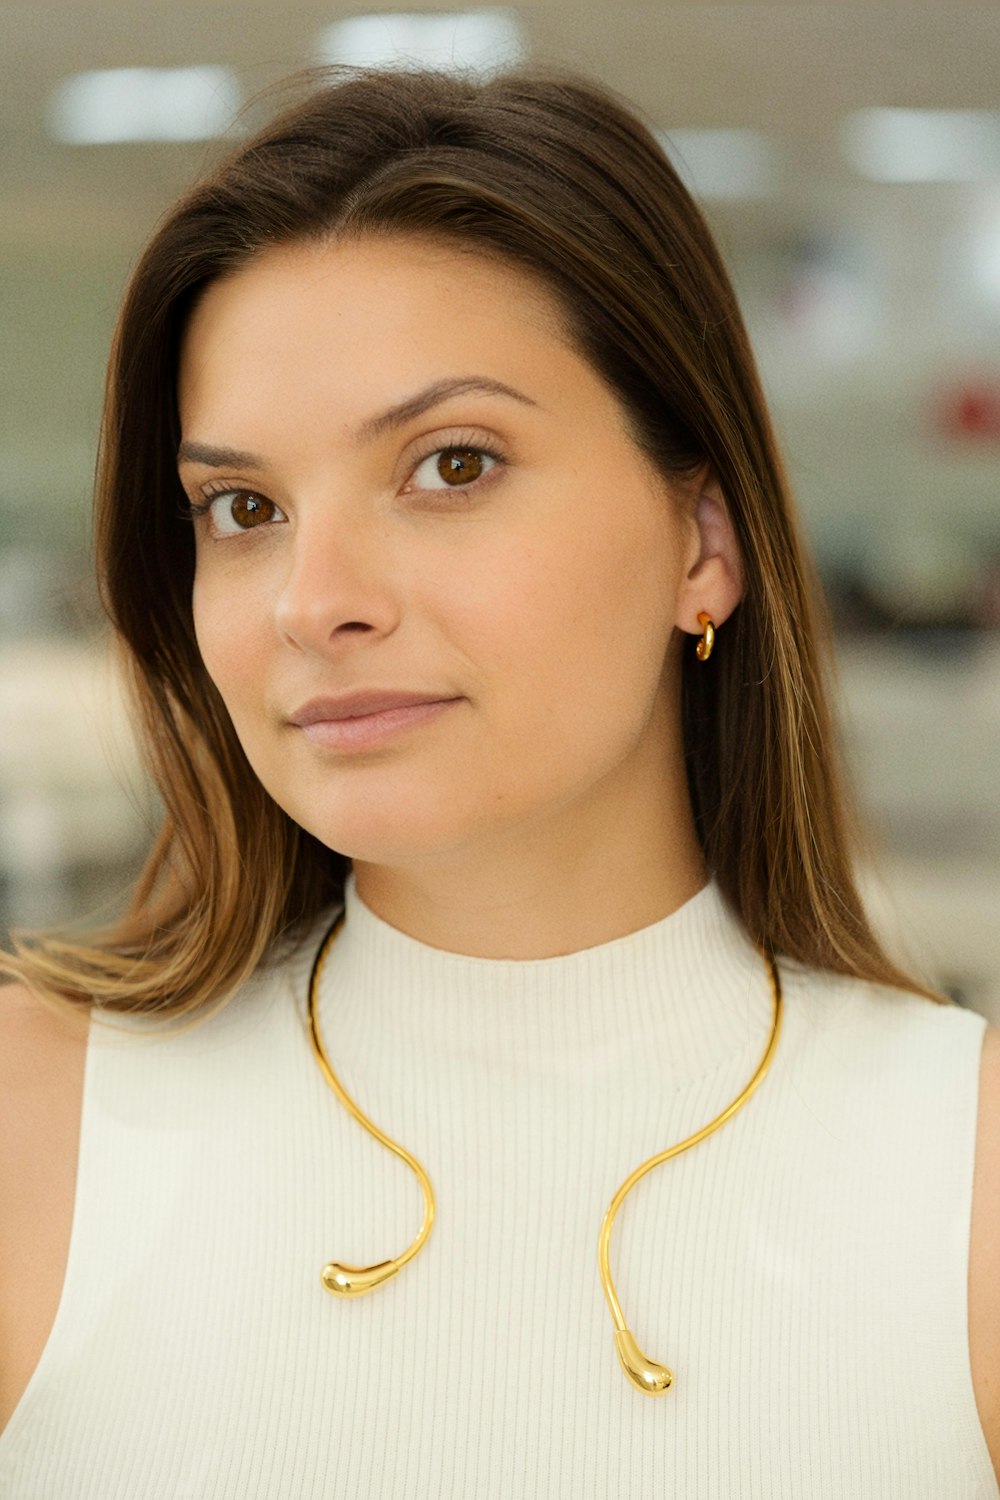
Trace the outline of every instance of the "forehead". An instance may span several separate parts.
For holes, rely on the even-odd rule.
[[[207,287],[194,307],[183,335],[177,379],[182,428],[250,421],[299,419],[309,410],[342,416],[346,427],[373,410],[429,381],[475,370],[520,387],[542,385],[548,396],[564,390],[568,400],[598,379],[571,342],[559,302],[539,276],[492,255],[431,238],[382,236],[331,243],[308,242],[272,248]]]
[[[374,236],[337,242],[303,242],[266,249],[237,270],[211,282],[198,299],[185,329],[182,348],[209,343],[219,331],[261,339],[285,326],[300,333],[318,320],[344,340],[363,328],[369,337],[390,333],[402,323],[440,323],[442,337],[458,340],[463,328],[499,330],[504,324],[532,326],[551,339],[568,342],[565,315],[556,295],[538,273],[480,249],[424,236]]]

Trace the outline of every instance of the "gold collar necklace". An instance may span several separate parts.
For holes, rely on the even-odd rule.
[[[599,1233],[598,1258],[600,1275],[615,1325],[615,1344],[620,1362],[630,1382],[643,1394],[660,1395],[674,1385],[673,1371],[643,1355],[625,1321],[612,1281],[609,1266],[609,1239],[614,1218],[627,1193],[651,1169],[707,1137],[738,1111],[755,1090],[769,1067],[780,1029],[782,999],[777,967],[771,954],[757,946],[768,968],[773,1000],[773,1014],[769,1041],[756,1071],[741,1093],[710,1123],[680,1143],[657,1154],[635,1169],[617,1190],[605,1214]],[[326,1080],[354,1118],[385,1146],[407,1163],[416,1174],[424,1195],[424,1217],[417,1237],[400,1256],[368,1267],[356,1267],[333,1261],[322,1268],[322,1283],[329,1292],[345,1297],[363,1295],[391,1278],[416,1255],[428,1237],[435,1215],[435,1198],[427,1173],[409,1152],[382,1132],[350,1099],[332,1069],[316,1028],[316,996],[325,958],[346,916],[346,909],[340,912],[321,942],[312,967],[308,995],[308,1016],[312,1045]]]

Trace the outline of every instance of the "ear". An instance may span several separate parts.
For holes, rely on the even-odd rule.
[[[679,584],[675,624],[683,631],[699,635],[704,632],[697,615],[706,611],[716,628],[725,621],[742,598],[744,587],[744,572],[740,549],[725,500],[713,471],[707,464],[695,479],[688,517],[689,542],[685,568]]]

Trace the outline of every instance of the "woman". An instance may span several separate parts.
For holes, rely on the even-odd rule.
[[[163,220],[131,279],[111,355],[96,519],[101,574],[166,819],[125,921],[87,946],[49,938],[19,946],[4,1023],[34,1084],[6,1124],[8,1348],[0,1491],[35,1496],[622,1495],[990,1495],[1000,1454],[997,1268],[1000,1108],[997,1032],[895,969],[872,934],[851,874],[855,853],[823,694],[817,600],[733,292],[700,215],[644,125],[612,94],[576,76],[514,71],[492,81],[342,70],[237,150]]]

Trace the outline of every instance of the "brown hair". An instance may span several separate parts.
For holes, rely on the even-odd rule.
[[[681,704],[688,782],[706,864],[754,941],[802,963],[945,999],[895,968],[869,927],[851,867],[862,834],[845,798],[823,682],[830,632],[819,586],[803,548],[751,351],[732,288],[702,216],[652,134],[627,104],[609,90],[568,70],[519,68],[485,81],[438,72],[340,68],[308,75],[309,93],[235,150],[165,216],[134,270],[117,323],[108,373],[96,497],[96,540],[102,596],[121,646],[148,763],[166,808],[163,826],[123,920],[85,943],[49,935],[18,939],[6,968],[52,999],[182,1015],[232,993],[276,943],[341,896],[350,861],[301,829],[271,800],[254,775],[198,653],[192,623],[193,542],[176,468],[179,428],[175,387],[180,338],[194,301],[206,285],[274,245],[339,235],[414,233],[444,237],[506,260],[542,279],[558,302],[577,346],[625,406],[638,444],[666,477],[687,476],[707,461],[721,485],[742,550],[746,593],[726,625],[709,668],[685,656]]]

